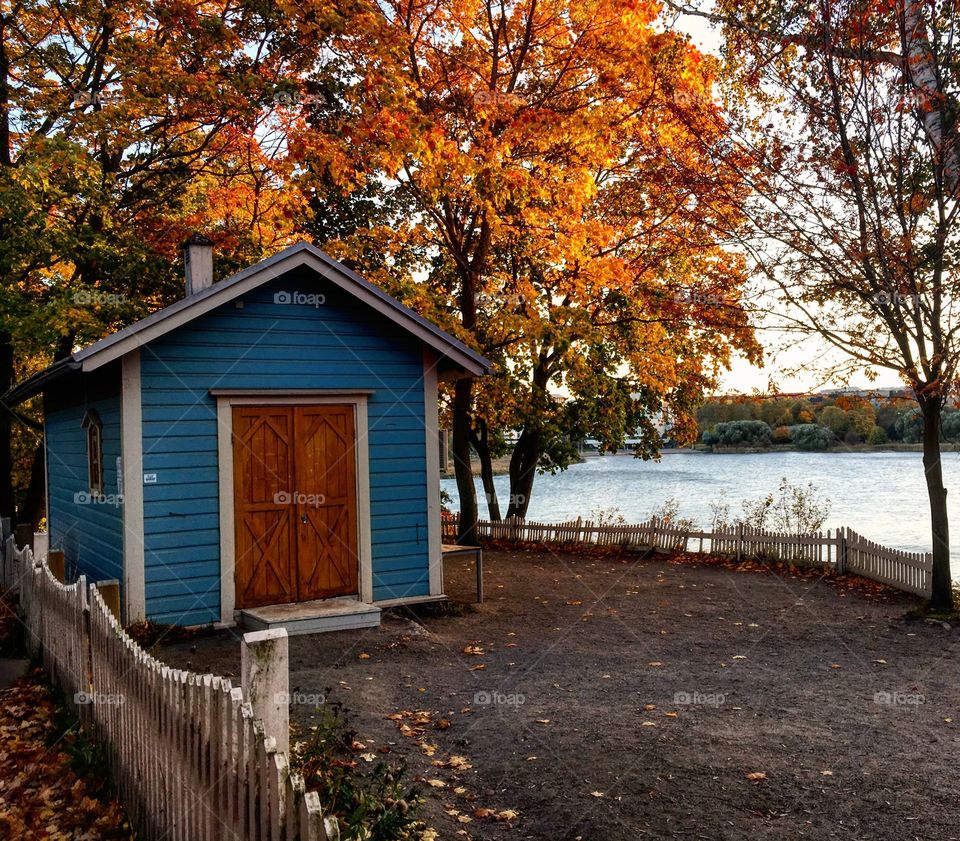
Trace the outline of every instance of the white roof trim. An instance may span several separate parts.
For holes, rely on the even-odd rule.
[[[95,370],[171,331],[297,268],[308,267],[401,327],[470,373],[480,376],[489,370],[491,364],[477,353],[308,243],[302,241],[249,268],[202,291],[175,303],[72,355],[85,372]]]

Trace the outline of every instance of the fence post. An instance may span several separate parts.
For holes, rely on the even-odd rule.
[[[740,560],[741,562],[743,542],[743,530],[744,528],[743,523],[738,523],[736,529],[736,560],[739,564]]]
[[[49,550],[49,533],[45,532],[42,533],[38,532],[34,533],[33,544],[34,557],[41,560],[45,558]]]
[[[96,582],[96,587],[100,593],[105,605],[116,619],[120,623],[120,594],[119,583],[117,579],[112,579]]]
[[[47,557],[47,565],[54,578],[61,583],[65,583],[65,557],[62,551],[53,550],[48,552]]]
[[[837,570],[839,574],[845,574],[847,566],[847,544],[846,527],[841,527],[837,529]]]
[[[278,628],[244,634],[241,646],[241,684],[244,697],[251,705],[254,717],[263,721],[265,735],[274,738],[277,752],[289,754],[289,672],[288,637],[285,628]]]

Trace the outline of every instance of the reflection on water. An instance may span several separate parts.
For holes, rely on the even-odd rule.
[[[812,482],[833,505],[825,527],[849,526],[875,542],[911,551],[930,551],[930,518],[920,453],[811,453],[789,452],[719,455],[684,451],[665,454],[660,462],[645,462],[629,456],[592,457],[560,474],[537,476],[527,517],[533,521],[555,522],[589,516],[597,510],[617,509],[630,523],[646,519],[654,508],[673,496],[679,501],[681,514],[705,525],[711,521],[710,503],[725,499],[734,515],[739,513],[741,499],[759,497],[775,490],[783,476],[793,483]],[[950,452],[942,456],[953,533],[960,529],[960,453]],[[497,476],[495,482],[503,511],[509,490],[508,476]],[[452,509],[458,509],[455,480],[443,479],[441,485],[453,498]],[[482,489],[477,479],[482,518],[486,515]]]

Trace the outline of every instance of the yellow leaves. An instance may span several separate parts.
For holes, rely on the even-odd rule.
[[[467,770],[473,767],[469,762],[466,757],[458,755],[448,755],[447,759],[439,760],[433,760],[432,764],[436,767],[452,769],[458,771]]]
[[[759,782],[763,781],[767,779],[767,774],[764,772],[749,772],[745,775],[748,780],[755,782]]]

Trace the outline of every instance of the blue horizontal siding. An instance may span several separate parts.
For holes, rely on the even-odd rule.
[[[421,344],[398,327],[311,272],[285,276],[244,297],[242,310],[230,303],[141,348],[141,371],[144,445],[143,471],[157,474],[156,484],[144,484],[147,610],[152,619],[198,624],[220,619],[218,436],[215,399],[208,394],[211,389],[333,389],[372,390],[368,403],[372,551],[375,600],[428,593],[427,492]],[[319,307],[274,303],[274,294],[280,290],[324,294],[325,304]]]
[[[207,524],[208,528],[195,528],[155,535],[152,540],[152,544],[155,550],[178,549],[183,549],[199,545],[219,545],[219,531],[217,517],[211,518],[203,517],[196,520]]]
[[[204,522],[208,518],[212,518],[211,522],[216,523],[219,515],[217,502],[207,496],[199,496],[194,499],[151,500],[149,507],[145,507],[144,512],[145,519],[166,519],[172,517],[179,517],[185,521],[181,523],[181,529],[192,529],[208,527]]]
[[[117,459],[121,453],[120,365],[111,365],[93,374],[71,377],[45,400],[45,422],[48,475],[48,527],[51,548],[63,550],[68,571],[72,575],[86,575],[90,581],[116,579],[123,583],[123,507],[118,497],[117,476]],[[93,409],[99,414],[102,424],[104,492],[107,501],[82,503],[82,494],[89,492],[86,435],[82,425],[86,412]]]
[[[374,578],[374,589],[382,594],[378,598],[385,600],[405,598],[429,594],[429,574],[415,568],[395,572],[375,573]]]

